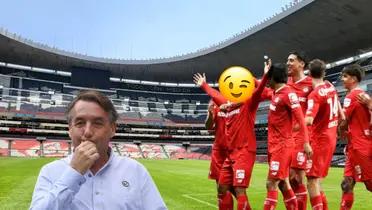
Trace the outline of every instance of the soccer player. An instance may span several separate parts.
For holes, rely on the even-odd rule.
[[[295,121],[299,132],[305,133],[304,137],[304,141],[307,142],[306,136],[308,137],[303,114],[296,94],[287,84],[288,73],[285,65],[275,65],[270,73],[270,86],[274,91],[269,109],[268,120],[268,153],[269,169],[266,186],[267,190],[267,196],[264,203],[264,210],[271,210],[276,208],[278,196],[278,186],[279,184],[283,195],[285,205],[287,209],[292,209],[297,210],[298,208],[296,197],[289,183],[289,170],[293,151],[295,147],[295,142],[292,136],[293,122]]]
[[[372,191],[372,140],[370,122],[371,116],[368,105],[369,105],[369,96],[358,86],[364,75],[364,71],[358,64],[354,64],[345,67],[342,71],[342,79],[344,86],[348,92],[344,100],[343,106],[348,124],[348,132],[347,159],[344,170],[344,177],[341,186],[343,192],[340,210],[347,210],[351,209],[354,200],[353,191],[356,181],[363,181],[368,191]],[[365,103],[360,103],[359,101],[363,102]]]
[[[328,172],[336,145],[339,108],[339,102],[337,92],[334,86],[327,81],[324,81],[326,66],[324,62],[318,59],[312,60],[309,65],[310,75],[312,78],[313,86],[313,90],[308,97],[308,105],[305,120],[307,125],[311,127],[310,142],[313,150],[313,154],[309,160],[310,166],[307,170],[308,188],[311,204],[314,210],[319,210],[328,209],[326,197],[320,185],[321,180],[327,176]]]
[[[270,69],[271,65],[271,60],[265,65],[263,78],[252,95],[247,101],[229,106],[225,106],[226,110],[226,131],[227,138],[228,156],[223,164],[220,174],[219,181],[222,190],[222,194],[219,194],[220,198],[224,197],[229,189],[233,187],[236,194],[237,204],[237,210],[251,210],[246,193],[246,189],[249,185],[250,180],[256,155],[256,140],[254,128],[254,125],[261,94],[265,87],[267,80],[267,73]],[[226,103],[226,101],[218,91],[208,86],[205,75],[197,74],[194,75],[194,82],[203,89],[206,93],[212,97],[216,104],[220,106]],[[227,204],[221,206],[228,206]]]
[[[312,150],[309,143],[305,143],[304,139],[305,139],[304,133],[297,131],[293,131],[293,137],[295,141],[295,148],[293,152],[290,170],[290,180],[291,186],[296,195],[298,203],[298,210],[306,210],[307,202],[307,191],[305,183],[305,170],[307,157],[311,154]],[[304,53],[294,51],[289,54],[287,59],[288,75],[289,76],[287,84],[294,90],[299,99],[299,100],[304,116],[307,108],[307,97],[312,90],[312,79],[304,74],[304,69],[307,65],[305,55]]]
[[[215,139],[212,148],[210,168],[209,174],[208,178],[216,181],[217,187],[217,194],[219,209],[233,209],[233,201],[232,194],[227,190],[226,195],[220,196],[225,193],[223,193],[221,188],[218,183],[220,172],[222,165],[225,160],[227,156],[227,152],[225,130],[225,124],[226,114],[220,110],[219,106],[218,106],[211,100],[208,105],[208,112],[207,117],[205,123],[206,129],[214,131]],[[225,204],[227,206],[221,206]]]

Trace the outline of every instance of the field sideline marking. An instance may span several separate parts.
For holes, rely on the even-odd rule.
[[[198,199],[193,197],[188,194],[183,194],[182,196],[196,201],[200,203],[204,203],[203,204],[217,208],[218,208],[218,206],[214,204],[212,204],[208,202]]]

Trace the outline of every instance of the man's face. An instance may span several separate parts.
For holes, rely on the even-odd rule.
[[[349,90],[350,89],[352,88],[353,84],[357,81],[355,76],[352,76],[345,73],[344,72],[341,76],[341,79],[345,88]]]
[[[305,63],[297,58],[297,56],[293,54],[290,54],[287,59],[288,75],[289,76],[293,76],[297,75],[302,71],[304,71]]]
[[[103,110],[97,103],[80,100],[76,103],[74,107],[71,111],[71,121],[69,125],[69,135],[73,143],[73,146],[76,147],[82,142],[86,141],[90,141],[95,144],[100,155],[104,155],[107,151],[109,142],[111,138],[115,135],[116,127],[116,123],[110,123],[108,113]]]

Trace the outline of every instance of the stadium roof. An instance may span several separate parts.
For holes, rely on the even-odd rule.
[[[227,40],[209,48],[185,55],[170,58],[143,60],[124,60],[94,57],[68,52],[37,43],[23,38],[4,30],[0,31],[0,62],[10,63],[66,71],[71,71],[71,67],[80,67],[109,70],[112,77],[159,82],[171,82],[188,83],[192,82],[192,74],[198,72],[205,72],[209,81],[216,81],[221,72],[226,68],[233,65],[239,65],[247,67],[257,76],[261,75],[263,63],[263,55],[269,55],[276,62],[285,62],[288,52],[295,50],[305,51],[309,58],[320,58],[329,62],[359,54],[372,48],[372,0],[340,0],[336,1],[330,0],[303,0],[269,19]]]

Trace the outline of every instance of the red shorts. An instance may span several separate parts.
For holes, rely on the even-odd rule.
[[[301,149],[294,149],[293,153],[292,154],[291,163],[290,168],[301,169],[301,170],[305,170],[306,166],[307,157],[305,153],[303,148]]]
[[[289,172],[291,161],[292,155],[294,148],[292,147],[284,147],[272,153],[269,153],[268,155],[269,167],[268,178],[272,179],[276,179],[283,180],[288,177],[289,177]]]
[[[344,171],[344,177],[352,177],[356,182],[360,181],[360,174],[358,174],[359,171],[355,169],[354,163],[352,159],[351,152],[349,152],[349,149],[346,149],[345,154],[346,155]]]
[[[247,147],[242,147],[244,148],[236,149],[229,153],[227,158],[223,164],[220,173],[219,184],[227,185],[231,185],[235,187],[243,187],[248,188],[255,160],[256,153],[248,150]]]
[[[369,156],[361,153],[357,150],[351,149],[351,155],[352,159],[352,163],[354,166],[355,170],[354,170],[358,178],[360,178],[360,181],[363,181],[372,180],[372,156]]]
[[[213,145],[211,156],[210,169],[208,178],[211,179],[218,181],[220,173],[220,171],[225,160],[227,156],[227,151],[226,149],[222,149]]]
[[[306,169],[306,176],[309,177],[323,178],[327,176],[328,174],[329,167],[330,167],[333,155],[336,145],[335,141],[330,141],[328,142],[333,142],[325,146],[314,146],[313,149],[313,154],[311,158],[307,160]]]

